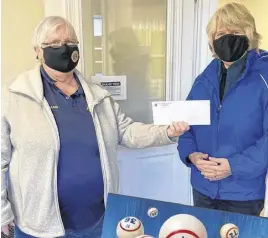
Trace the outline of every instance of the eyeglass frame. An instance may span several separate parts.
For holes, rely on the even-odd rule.
[[[67,44],[65,45],[72,46],[77,46],[79,45],[79,41],[57,41],[48,43],[45,42],[41,44],[42,48],[44,48],[51,47],[57,49],[55,48],[60,48],[61,46]]]

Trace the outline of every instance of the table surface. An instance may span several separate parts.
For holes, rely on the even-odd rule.
[[[238,225],[240,234],[238,238],[268,238],[268,219],[260,217],[220,211],[200,208],[165,202],[146,199],[113,194],[109,193],[104,221],[102,238],[116,238],[116,227],[120,220],[128,216],[134,216],[141,220],[144,226],[145,234],[158,237],[159,231],[164,222],[169,218],[177,214],[190,214],[202,221],[206,228],[208,233],[208,238],[220,238],[219,230],[225,223],[232,223]],[[151,219],[147,214],[147,210],[152,207],[157,208],[159,213],[157,217]]]

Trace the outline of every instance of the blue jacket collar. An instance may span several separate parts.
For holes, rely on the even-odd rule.
[[[246,66],[244,71],[242,75],[241,76],[241,81],[248,73],[249,72],[262,69],[266,69],[267,71],[268,63],[268,52],[261,50],[258,52],[255,50],[250,50],[248,53],[246,61]],[[206,78],[212,83],[214,87],[218,89],[219,85],[218,75],[220,64],[218,63],[218,59],[214,59],[203,72],[202,75]]]

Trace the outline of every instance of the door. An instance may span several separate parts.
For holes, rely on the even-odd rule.
[[[134,120],[146,123],[152,123],[152,118],[151,101],[156,100],[166,100],[166,40],[167,32],[166,28],[167,18],[167,0],[92,0],[85,3],[90,5],[83,8],[83,20],[84,32],[89,32],[84,37],[84,42],[88,42],[91,46],[86,46],[85,59],[85,65],[90,65],[92,72],[86,72],[89,78],[92,75],[126,75],[127,79],[127,100],[118,101],[123,111]],[[88,19],[88,14],[90,10],[91,19]],[[92,26],[89,26],[92,21]]]
[[[114,75],[126,75],[127,81],[127,100],[117,101],[126,115],[139,122],[148,123],[153,123],[151,102],[174,99],[179,99],[182,95],[181,81],[172,79],[179,69],[180,76],[187,73],[192,76],[192,69],[193,37],[195,6],[195,1],[141,0],[92,0],[84,1],[83,12],[84,48],[85,68],[89,67],[90,71],[86,71],[87,76]],[[188,204],[190,203],[190,194],[189,171],[180,161],[177,150],[176,145],[138,150],[119,148],[118,161],[120,173],[120,193],[122,194]],[[183,50],[183,44],[187,44],[188,57],[184,59],[180,54]],[[183,18],[187,18],[187,28],[183,28]],[[174,20],[180,25],[175,27]],[[191,80],[187,83],[191,87]],[[177,87],[176,91],[173,87]]]

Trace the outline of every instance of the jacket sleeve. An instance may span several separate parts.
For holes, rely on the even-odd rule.
[[[190,130],[181,136],[180,137],[178,143],[178,147],[177,147],[181,161],[188,167],[190,167],[193,165],[187,161],[189,155],[195,152],[198,152],[197,147],[195,140],[194,134],[191,128]]]
[[[190,129],[190,130],[179,137],[178,146],[177,148],[178,150],[181,161],[188,167],[190,167],[193,165],[187,161],[189,155],[195,152],[198,152],[194,133],[192,129]],[[186,100],[192,100],[192,89],[191,91]]]
[[[124,146],[130,148],[143,148],[160,146],[165,145],[174,144],[175,142],[167,136],[167,130],[168,126],[161,126],[149,125],[137,122],[135,122],[124,114],[119,106],[116,102],[112,100],[113,108],[117,119],[117,123],[119,136],[119,143]]]
[[[12,148],[10,138],[10,129],[9,124],[6,119],[5,115],[8,103],[8,97],[2,97],[3,107],[2,105],[1,122],[1,219],[1,227],[2,227],[12,222],[14,218],[11,208],[10,204],[7,197],[7,177],[6,175],[11,158],[11,152]],[[2,96],[6,96],[8,94],[6,94],[2,92]]]
[[[261,138],[253,145],[241,153],[240,154],[236,154],[228,158],[232,173],[232,176],[237,179],[250,179],[255,178],[266,173],[268,166],[268,101],[267,106],[264,112],[264,117],[263,126],[264,136]]]

